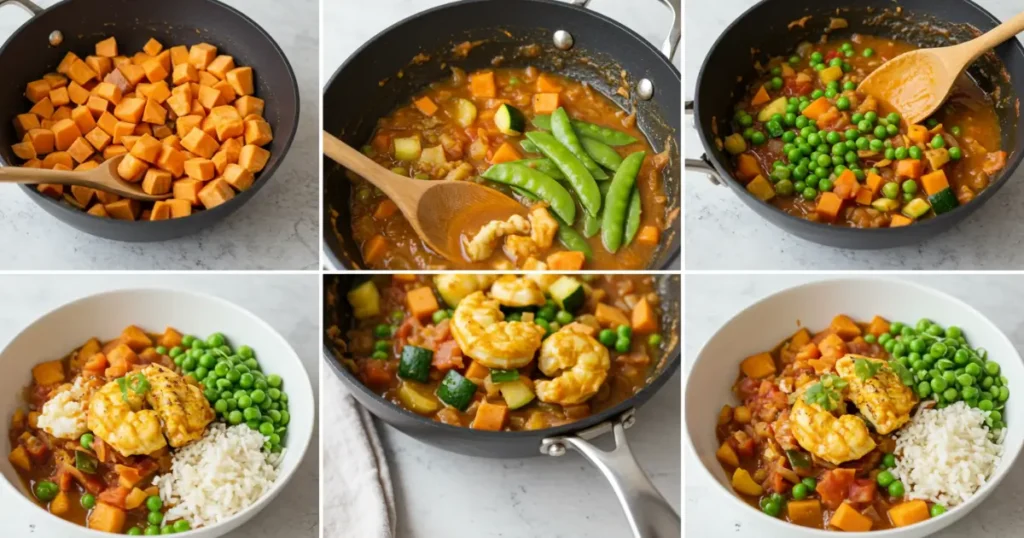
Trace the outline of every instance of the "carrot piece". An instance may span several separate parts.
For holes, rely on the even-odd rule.
[[[869,173],[866,179],[866,183],[872,194],[876,196],[881,189],[884,182],[882,177],[880,175],[873,173]]]
[[[552,113],[559,108],[560,104],[559,93],[538,93],[533,96],[532,102],[535,114],[548,114]]]
[[[860,205],[871,205],[874,195],[869,187],[861,187],[857,192],[855,198],[856,202]]]
[[[578,251],[565,251],[554,253],[548,256],[546,260],[550,270],[565,270],[572,271],[582,269],[585,262],[585,253]]]
[[[890,323],[886,319],[876,315],[871,321],[867,329],[867,332],[877,337],[890,331]]]
[[[832,192],[824,192],[819,199],[816,208],[817,214],[824,220],[831,222],[836,219],[843,203],[843,199]]]
[[[652,225],[646,225],[641,228],[637,235],[636,239],[638,243],[648,245],[655,245],[658,243],[660,235],[658,228]]]
[[[505,142],[496,150],[491,159],[491,164],[497,164],[519,160],[521,157],[511,143]]]
[[[508,416],[508,407],[503,404],[491,404],[485,400],[481,402],[477,410],[476,416],[470,426],[473,429],[493,431],[501,431]]]
[[[770,100],[770,96],[764,86],[762,85],[758,90],[752,100],[751,103],[752,106],[759,106],[766,103]]]
[[[496,95],[496,89],[495,76],[493,71],[477,73],[470,76],[470,86],[471,92],[474,97],[487,98],[494,98]]]
[[[440,308],[433,291],[430,287],[424,286],[409,291],[406,295],[406,301],[409,312],[414,317],[421,319],[431,315]]]
[[[376,235],[365,243],[364,248],[363,256],[365,263],[372,265],[382,260],[387,251],[387,242],[383,235]]]
[[[124,510],[103,502],[99,502],[91,511],[88,518],[88,526],[90,529],[120,534],[123,528],[126,518],[126,514]]]
[[[378,206],[373,215],[373,219],[384,219],[393,216],[398,210],[397,206],[391,199],[384,199]]]
[[[859,189],[859,185],[855,175],[851,170],[846,169],[835,179],[833,191],[837,196],[843,199],[849,199],[854,197]]]
[[[795,524],[809,527],[816,528],[821,524],[822,516],[822,510],[820,501],[816,499],[809,499],[801,501],[792,500],[787,503],[788,516],[791,522]]]
[[[848,316],[840,314],[833,319],[830,325],[830,330],[844,340],[848,340],[853,338],[862,334],[860,327]]]
[[[888,511],[889,518],[895,526],[902,527],[914,524],[929,519],[929,510],[925,501],[921,500],[911,500],[913,501],[904,502],[892,507]]]
[[[922,161],[917,159],[904,159],[897,162],[896,173],[897,176],[916,179],[921,177],[923,169]]]
[[[631,325],[630,320],[623,311],[616,307],[601,302],[597,304],[594,315],[597,321],[600,326],[614,329],[622,325]]]
[[[741,153],[737,158],[737,163],[736,172],[740,179],[748,181],[761,174],[761,168],[756,158],[751,153]]]
[[[944,170],[940,169],[925,175],[921,176],[920,180],[925,191],[929,196],[937,193],[949,187],[948,180]]]
[[[438,106],[433,102],[429,96],[425,96],[421,98],[414,101],[415,106],[426,116],[433,116],[436,112],[438,110]]]
[[[645,297],[636,303],[632,311],[631,320],[632,331],[639,334],[652,333],[656,332],[658,328],[658,319],[654,309]]]
[[[820,97],[804,109],[802,113],[804,116],[810,119],[815,120],[830,109],[831,104],[826,97]]]
[[[741,362],[741,369],[748,377],[756,379],[766,377],[776,372],[776,367],[773,359],[770,353],[765,352],[754,355],[748,357]]]
[[[890,223],[890,227],[895,227],[906,226],[912,224],[913,220],[909,218],[902,215],[893,215]]]

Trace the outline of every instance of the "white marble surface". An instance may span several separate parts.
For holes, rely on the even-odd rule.
[[[957,227],[920,245],[880,251],[853,251],[821,246],[795,237],[772,225],[752,211],[727,187],[713,185],[702,173],[685,173],[685,243],[687,255],[687,269],[920,269],[1012,269],[1024,267],[1024,208],[1024,170],[1019,169],[995,197]],[[684,97],[691,101],[695,93],[696,79],[708,51],[716,39],[733,20],[754,4],[757,0],[730,0],[726,2],[709,2],[701,0],[686,0],[684,35],[686,60],[684,83]],[[975,0],[1003,21],[1020,12],[1020,0]],[[692,116],[684,119],[686,157],[695,158],[704,152],[693,125]]]
[[[714,333],[733,316],[761,298],[786,288],[815,280],[828,279],[827,275],[781,275],[689,275],[686,279],[686,311],[690,313],[686,322],[684,370],[688,371],[701,348]],[[898,277],[940,289],[968,303],[990,319],[1020,348],[1024,345],[1024,321],[1017,307],[1024,299],[1024,275],[915,275],[911,277],[905,274]],[[776,537],[757,525],[752,513],[739,514],[720,499],[721,491],[711,483],[694,454],[687,448],[684,458],[686,471],[685,535],[693,537],[756,536]],[[1024,466],[1016,465],[992,496],[960,521],[934,536],[938,538],[949,538],[983,534],[988,537],[1020,536],[1020,525],[1024,518],[1024,509],[1018,501],[1024,494]],[[718,404],[709,402],[707,412],[717,414]],[[777,538],[787,538],[785,533]]]
[[[239,304],[267,322],[287,340],[297,353],[310,376],[315,402],[319,402],[319,275],[157,275],[72,275],[56,278],[52,276],[4,275],[0,279],[0,346],[6,345],[23,327],[50,310],[80,297],[114,289],[138,287],[167,287],[192,290],[212,294]],[[316,421],[310,446],[296,474],[277,498],[249,522],[227,536],[237,538],[278,538],[284,536],[299,538],[316,538],[319,532],[319,427]],[[38,515],[29,520],[13,509],[17,505],[6,498],[7,487],[0,490],[0,537],[65,538],[49,528],[39,526]]]
[[[100,270],[115,269],[138,270],[163,269],[203,270],[210,269],[314,269],[318,266],[319,170],[318,4],[318,0],[225,0],[229,4],[239,8],[268,32],[285,52],[296,74],[301,100],[301,115],[298,130],[288,155],[274,175],[272,181],[241,209],[215,226],[194,236],[158,243],[121,243],[84,234],[50,216],[13,185],[0,186],[0,249],[4,254],[0,269]],[[0,8],[0,45],[29,17],[20,7],[8,5]],[[54,4],[57,0],[37,0],[43,8]]]

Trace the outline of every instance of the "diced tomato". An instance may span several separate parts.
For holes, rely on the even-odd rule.
[[[834,510],[838,508],[847,497],[850,487],[854,480],[854,476],[855,470],[839,468],[826,472],[819,481],[817,485],[816,490],[820,496],[823,503],[830,509]]]
[[[379,360],[373,359],[361,359],[357,361],[360,367],[360,376],[365,384],[369,386],[388,386],[393,381],[395,373],[395,368],[392,364],[398,361]]]
[[[775,493],[785,494],[793,485],[780,474],[776,472],[772,472],[770,478],[770,489]]]
[[[397,331],[395,336],[399,340],[401,345],[403,345],[410,335],[419,330],[422,329],[422,325],[416,317],[410,316],[404,321]]]
[[[40,462],[45,460],[49,452],[49,449],[45,443],[37,437],[28,432],[24,432],[19,438],[19,442],[23,445],[33,460]]]
[[[460,369],[464,368],[462,351],[454,340],[448,340],[438,346],[434,354],[432,364],[434,368],[442,371],[446,371],[454,369]]]
[[[125,509],[125,500],[130,492],[130,489],[118,486],[116,487],[109,488],[101,492],[98,497],[99,501],[115,506],[119,508]]]
[[[741,397],[745,399],[746,398],[757,393],[760,384],[759,380],[747,377],[740,381],[737,389]]]
[[[434,333],[434,340],[435,344],[440,344],[451,339],[450,323],[447,318],[435,326]]]
[[[836,50],[830,50],[824,57],[824,62],[827,63],[831,61],[831,60],[840,56],[839,52]]]
[[[783,92],[785,96],[790,97],[806,95],[813,91],[813,81],[799,80],[795,77],[786,77]]]
[[[753,439],[743,431],[738,431],[731,436],[728,441],[732,446],[739,456],[746,457],[753,457],[755,449],[755,443]]]
[[[857,479],[849,486],[849,491],[848,498],[850,502],[859,503],[870,503],[874,501],[877,491],[877,484],[875,480],[867,479]]]

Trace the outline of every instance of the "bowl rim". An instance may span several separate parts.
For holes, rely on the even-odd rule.
[[[929,294],[951,302],[958,308],[975,315],[992,327],[1002,339],[1002,343],[1014,352],[1019,362],[1024,362],[1017,348],[1005,333],[985,315],[964,301],[941,290],[916,282],[888,275],[884,276],[858,276],[828,277],[785,287],[758,298],[734,314],[726,321],[703,343],[693,362],[686,371],[683,399],[685,408],[691,386],[689,375],[699,362],[706,359],[704,353],[709,343],[717,339],[734,320],[748,310],[803,288],[817,286],[872,283],[876,284],[881,282],[908,287],[919,293]],[[966,501],[957,508],[919,524],[889,529],[841,534],[845,536],[868,538],[900,537],[916,529],[925,530],[927,535],[947,527],[969,513],[998,486],[1014,466],[1024,447],[1024,436],[1014,447],[1003,444],[1004,450],[1001,459],[1007,461],[1007,465],[992,476]],[[729,498],[731,505],[753,512],[758,516],[753,518],[759,525],[770,526],[775,530],[792,532],[796,530],[804,536],[825,537],[835,537],[837,531],[814,529],[793,524],[767,515],[741,500],[736,494],[721,483],[704,463],[690,433],[690,426],[684,414],[686,443],[683,447],[698,458],[700,471],[712,483],[714,491]]]
[[[56,306],[37,316],[30,322],[21,326],[17,333],[0,348],[0,357],[7,350],[11,343],[31,327],[58,311],[82,303],[113,295],[144,293],[170,293],[218,303],[250,318],[259,328],[281,342],[291,354],[283,354],[287,359],[293,361],[304,374],[305,383],[299,383],[299,392],[307,392],[311,398],[314,412],[307,418],[301,421],[308,427],[309,434],[301,443],[301,447],[292,446],[286,447],[288,452],[299,449],[297,464],[283,474],[279,474],[272,487],[253,503],[228,518],[213,525],[193,529],[176,535],[190,536],[246,521],[257,514],[253,509],[262,502],[267,503],[275,497],[293,477],[304,460],[313,436],[315,423],[316,403],[308,371],[295,351],[285,338],[267,322],[247,309],[221,297],[206,293],[189,290],[181,290],[168,287],[153,286],[151,287],[131,287],[108,290],[81,296]],[[91,529],[71,522],[52,514],[29,499],[26,493],[1,474],[0,487],[7,488],[18,501],[45,515],[47,521],[73,535],[87,536],[99,538],[108,537],[112,534]],[[260,511],[267,506],[260,506]]]

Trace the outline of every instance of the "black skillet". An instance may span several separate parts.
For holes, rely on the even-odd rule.
[[[384,30],[351,55],[333,75],[324,92],[324,129],[354,147],[363,146],[371,135],[376,123],[427,85],[450,75],[449,66],[472,70],[488,67],[496,56],[504,56],[503,67],[534,66],[586,82],[627,110],[637,107],[638,124],[658,153],[668,144],[678,149],[680,137],[680,74],[670,60],[679,36],[680,0],[658,0],[674,8],[673,27],[661,53],[645,39],[613,20],[584,8],[590,0],[573,0],[572,4],[554,0],[464,0],[419,13]],[[323,206],[324,254],[332,267],[353,269],[366,267],[351,232],[351,188],[342,167],[324,156]],[[666,268],[679,265],[680,239],[678,219],[664,238],[651,267]],[[668,212],[680,207],[680,162],[673,158],[665,175]],[[455,58],[452,53],[454,43],[483,40],[466,58]],[[572,47],[566,51],[556,46],[554,34],[562,29],[572,36]],[[518,47],[535,43],[543,48],[540,56],[527,58],[517,54]],[[623,70],[627,73],[631,92],[629,101],[616,94]],[[644,101],[636,87],[645,79],[653,83],[653,98]],[[414,64],[410,61],[421,52],[430,55],[430,61]]]
[[[151,36],[167,46],[205,42],[215,45],[223,53],[232,55],[238,64],[253,67],[256,79],[256,95],[265,100],[265,115],[273,130],[274,139],[267,147],[272,157],[251,188],[237,195],[229,202],[210,210],[197,212],[186,218],[147,222],[134,222],[96,217],[39,193],[31,186],[21,186],[28,198],[62,221],[88,234],[123,241],[159,241],[192,234],[212,226],[238,209],[255,195],[269,180],[287,153],[296,132],[299,114],[299,97],[295,76],[283,52],[269,35],[253,21],[235,9],[214,0],[66,0],[44,10],[27,0],[0,0],[0,6],[9,2],[27,9],[33,16],[0,49],[0,73],[4,74],[0,90],[0,108],[11,116],[28,109],[30,103],[23,95],[27,83],[53,71],[68,51],[83,57],[93,53],[95,43],[109,36],[116,36],[120,53],[136,53]],[[22,162],[14,156],[11,145],[18,142],[12,121],[0,120],[0,165],[9,166]]]
[[[449,451],[477,457],[500,458],[521,458],[541,455],[562,456],[569,449],[576,450],[598,467],[612,485],[635,536],[647,538],[677,538],[681,533],[679,516],[654,487],[630,451],[625,432],[635,422],[634,411],[675,376],[680,360],[680,341],[681,283],[679,275],[659,275],[656,288],[661,300],[663,334],[667,335],[663,354],[650,383],[626,401],[582,420],[558,427],[535,431],[493,432],[450,426],[405,410],[376,394],[360,382],[339,360],[339,352],[331,346],[331,337],[326,334],[329,327],[336,326],[344,333],[352,324],[352,309],[343,296],[353,285],[361,283],[368,277],[346,274],[325,274],[323,289],[324,359],[357,400],[379,419],[421,441]],[[616,448],[610,452],[601,450],[588,441],[608,432],[614,432]]]
[[[816,41],[824,32],[832,17],[841,17],[849,21],[850,27],[830,34],[841,37],[861,33],[897,38],[924,47],[942,46],[966,41],[998,25],[997,19],[970,0],[859,0],[852,2],[829,0],[764,0],[747,11],[726,29],[708,53],[700,72],[694,101],[695,123],[706,154],[700,160],[686,160],[687,169],[709,174],[715,183],[728,185],[739,198],[768,221],[792,234],[820,244],[851,249],[879,249],[915,244],[936,236],[961,222],[995,195],[1024,159],[1024,122],[1020,122],[1018,98],[1024,94],[1024,48],[1015,38],[1001,45],[975,63],[968,72],[990,94],[995,91],[1002,97],[995,102],[1002,132],[1002,146],[1009,154],[1007,165],[998,178],[974,200],[951,212],[904,227],[876,229],[859,229],[816,223],[787,214],[757,199],[733,178],[729,156],[715,143],[716,136],[724,136],[736,103],[755,76],[754,63],[774,56],[789,55],[801,41]],[[810,18],[804,27],[788,28],[789,23],[810,14]],[[936,32],[936,28],[948,30],[947,36]],[[903,8],[900,15],[893,14],[896,7]]]

